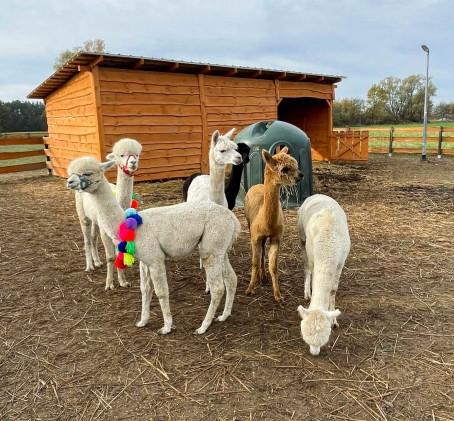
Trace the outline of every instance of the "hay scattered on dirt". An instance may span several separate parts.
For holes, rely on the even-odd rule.
[[[295,226],[296,210],[285,210],[287,227],[280,262],[280,283],[285,302],[281,305],[274,304],[271,283],[258,286],[255,297],[245,296],[250,270],[250,244],[242,209],[235,210],[244,230],[230,258],[239,280],[232,316],[225,323],[214,323],[203,337],[191,334],[203,318],[210,300],[204,293],[204,275],[200,268],[197,253],[167,264],[175,331],[163,337],[156,333],[163,321],[156,299],[152,302],[151,324],[140,330],[133,325],[140,317],[140,294],[137,267],[127,271],[133,287],[104,292],[105,268],[86,275],[82,239],[71,193],[61,179],[47,177],[44,171],[0,176],[2,228],[0,247],[0,420],[54,419],[63,420],[149,419],[162,420],[453,420],[454,401],[453,376],[454,256],[454,158],[433,159],[426,165],[415,156],[371,156],[367,165],[314,163],[315,192],[329,194],[341,203],[348,216],[353,247],[343,273],[336,303],[342,311],[339,329],[335,330],[319,357],[312,357],[300,337],[296,306],[304,303],[302,265]],[[181,202],[181,180],[162,183],[140,183],[136,189],[146,207]]]

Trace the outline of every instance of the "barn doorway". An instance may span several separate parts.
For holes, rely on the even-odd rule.
[[[330,151],[329,144],[332,131],[332,112],[328,101],[323,99],[311,98],[302,97],[304,98],[283,98],[278,106],[278,119],[285,122],[295,125],[305,132],[311,141],[312,155],[312,159],[317,160],[329,160],[329,155]]]

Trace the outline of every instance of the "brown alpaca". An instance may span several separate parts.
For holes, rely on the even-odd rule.
[[[280,245],[284,230],[284,224],[283,213],[280,201],[280,186],[297,184],[303,177],[303,173],[299,171],[297,161],[287,153],[289,148],[284,147],[281,151],[273,156],[267,150],[262,150],[262,157],[265,163],[265,171],[264,184],[258,184],[251,187],[245,198],[245,215],[249,226],[252,249],[252,272],[250,284],[246,291],[247,294],[253,294],[258,280],[266,279],[265,268],[265,251],[266,239],[270,239],[268,258],[269,262],[269,271],[271,275],[274,297],[278,303],[281,299],[277,275],[277,264]]]

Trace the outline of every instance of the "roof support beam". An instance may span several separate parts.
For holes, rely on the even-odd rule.
[[[301,81],[307,78],[307,75],[306,74],[302,74],[298,76],[296,80],[297,81]]]
[[[175,62],[176,63],[172,63],[168,68],[168,71],[171,72],[172,72],[176,71],[179,67],[180,66],[179,63]]]
[[[279,80],[283,79],[287,76],[287,72],[282,72],[278,74],[275,78],[275,79]]]
[[[255,78],[261,76],[262,72],[262,70],[257,70],[253,72],[248,75],[248,77],[253,78]]]
[[[232,68],[230,69],[226,72],[224,76],[229,77],[234,75],[239,72],[237,68]]]
[[[145,64],[145,60],[142,58],[135,62],[133,66],[132,65],[132,69],[137,69],[141,67]]]
[[[201,74],[205,74],[210,72],[211,68],[211,66],[209,65],[208,65],[204,66],[204,67],[200,69],[198,73]]]

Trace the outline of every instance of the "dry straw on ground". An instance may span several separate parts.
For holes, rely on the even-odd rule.
[[[280,284],[285,300],[282,305],[275,305],[270,284],[259,285],[253,298],[244,294],[250,275],[250,245],[242,209],[234,210],[244,228],[230,259],[240,279],[232,316],[225,323],[214,323],[203,337],[191,334],[200,323],[210,300],[204,293],[205,284],[197,254],[167,264],[175,331],[165,337],[155,333],[163,321],[157,302],[153,299],[151,324],[142,330],[133,325],[140,318],[140,296],[137,267],[127,271],[133,287],[104,292],[104,268],[88,275],[84,272],[83,246],[72,194],[61,179],[49,177],[39,172],[0,176],[2,231],[0,244],[0,419],[5,420],[307,420],[450,420],[454,419],[453,330],[454,302],[454,160],[448,157],[422,164],[417,156],[372,156],[366,165],[314,163],[315,190],[336,198],[348,214],[353,248],[343,272],[337,303],[342,312],[340,325],[318,357],[312,357],[300,337],[297,304],[304,304],[302,266],[295,225],[296,210],[286,210],[286,232],[280,259]],[[144,207],[180,202],[182,181],[138,184],[136,189],[144,201]]]

